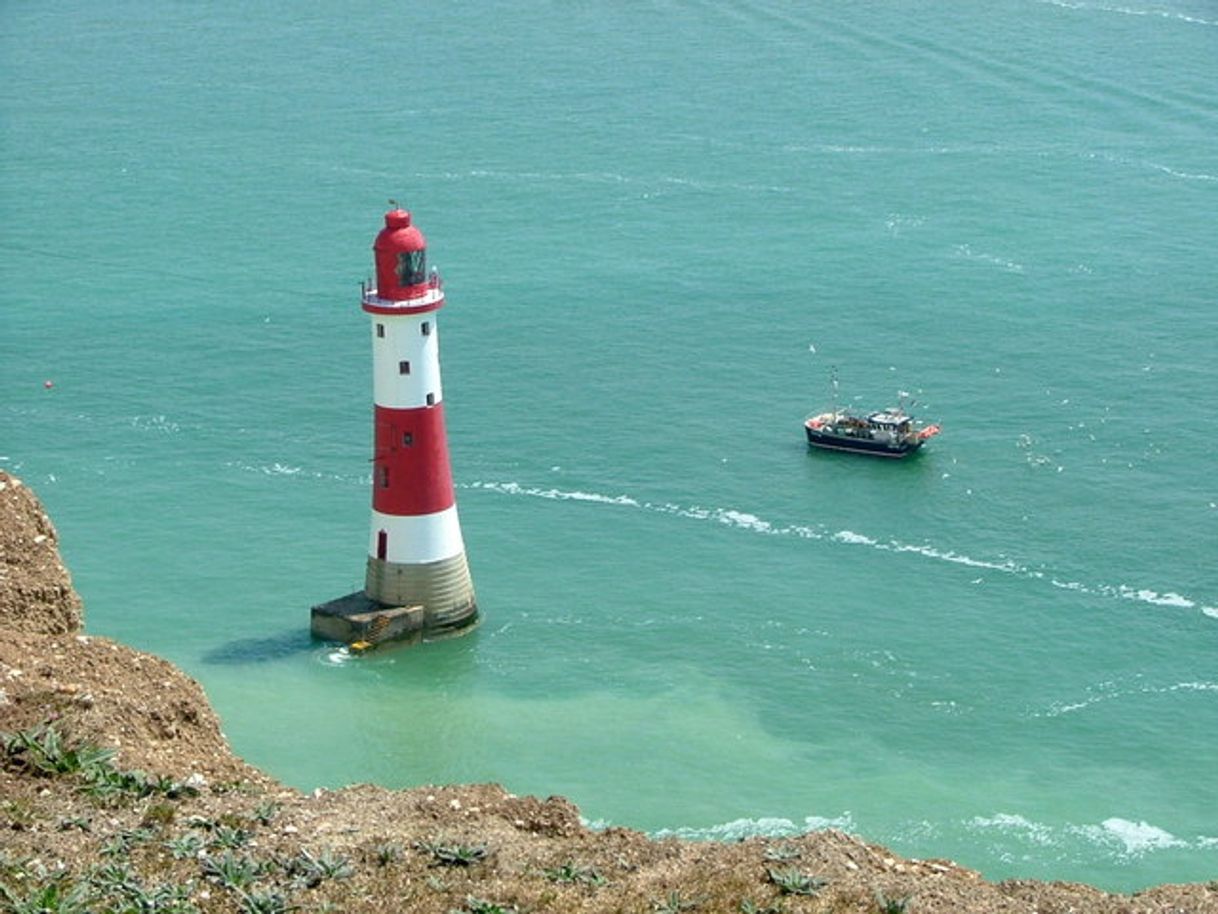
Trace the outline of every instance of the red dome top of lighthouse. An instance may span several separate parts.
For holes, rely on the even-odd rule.
[[[383,299],[400,300],[415,298],[427,294],[428,280],[426,273],[426,241],[421,231],[412,224],[411,215],[408,211],[398,208],[385,213],[385,226],[379,233],[373,245],[377,278],[377,296]]]

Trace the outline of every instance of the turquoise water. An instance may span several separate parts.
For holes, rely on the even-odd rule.
[[[205,684],[237,752],[297,787],[497,780],[513,791],[571,796],[589,821],[706,838],[841,826],[915,857],[951,857],[990,876],[1078,879],[1117,889],[1218,877],[1218,495],[1213,459],[1218,379],[1218,10],[1209,2],[919,4],[623,3],[608,9],[479,1],[458,5],[6,3],[0,11],[0,464],[34,486],[53,514],[93,631],[169,657]],[[308,637],[308,607],[361,585],[369,500],[370,354],[357,292],[388,197],[411,207],[447,284],[441,317],[446,410],[463,528],[485,624],[466,639],[354,661]],[[858,407],[888,405],[903,388],[946,430],[917,458],[898,464],[806,451],[799,420],[827,403],[831,368]]]

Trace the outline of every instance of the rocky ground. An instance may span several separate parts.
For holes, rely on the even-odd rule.
[[[1108,894],[1084,885],[1022,881],[991,883],[947,860],[910,860],[840,831],[820,831],[789,839],[754,839],[730,844],[653,839],[629,829],[588,830],[568,800],[513,796],[496,785],[429,786],[395,792],[368,785],[304,794],[284,786],[232,755],[201,686],[165,661],[81,631],[81,603],[59,558],[55,529],[33,494],[16,479],[0,471],[0,793],[0,912],[469,912],[774,912],[1039,914],[1218,914],[1218,883],[1158,887],[1130,896]]]

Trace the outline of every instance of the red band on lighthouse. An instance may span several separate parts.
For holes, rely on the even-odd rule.
[[[383,514],[410,516],[431,514],[453,507],[455,500],[442,403],[419,409],[394,409],[377,405],[375,411],[373,508]]]

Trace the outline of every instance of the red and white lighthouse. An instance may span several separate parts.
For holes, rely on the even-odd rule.
[[[456,633],[476,624],[478,612],[457,511],[446,432],[439,354],[438,313],[446,301],[438,273],[426,269],[426,240],[406,210],[394,209],[385,214],[385,224],[374,242],[376,286],[363,288],[362,307],[371,319],[373,366],[374,428],[371,529],[364,591],[313,608],[313,632],[322,636],[374,643],[395,638]]]

